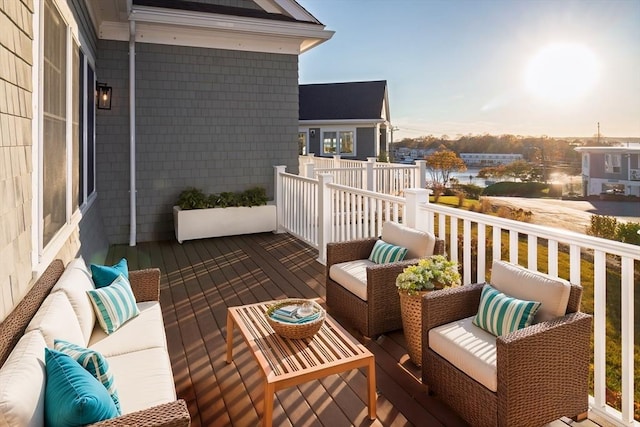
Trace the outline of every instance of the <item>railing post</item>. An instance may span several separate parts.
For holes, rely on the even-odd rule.
[[[332,183],[333,175],[323,173],[318,175],[318,190],[317,194],[318,218],[318,257],[317,261],[326,266],[326,245],[330,242],[331,238],[332,211],[331,210],[331,193],[328,184]]]
[[[424,160],[417,160],[415,161],[417,168],[416,172],[417,176],[416,178],[415,176],[415,186],[418,188],[426,188],[426,161]]]
[[[281,174],[286,171],[286,166],[282,165],[274,166],[275,177],[274,190],[274,198],[276,205],[276,219],[277,224],[276,233],[284,233],[285,231],[284,227],[282,227],[282,223],[284,210],[284,197],[283,180]]]
[[[406,201],[405,208],[405,217],[404,224],[412,228],[424,231],[429,231],[428,216],[425,214],[420,212],[420,206],[429,202],[429,197],[430,191],[426,189],[416,188],[412,188],[408,189],[405,189],[405,197]]]
[[[333,155],[333,160],[334,164],[333,167],[336,168],[340,168],[341,162],[340,163],[341,156],[339,155]]]
[[[312,160],[312,162],[306,163],[305,166],[303,173],[303,177],[304,176],[308,178],[314,178],[315,170],[315,164]]]
[[[365,177],[364,175],[363,179],[366,186],[365,189],[369,191],[376,191],[375,186],[375,174],[374,167],[377,159],[374,157],[368,157],[367,160],[366,167],[364,171]]]

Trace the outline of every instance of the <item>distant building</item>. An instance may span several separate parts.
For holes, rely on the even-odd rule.
[[[299,154],[313,153],[318,156],[331,156],[339,154],[344,158],[364,160],[370,157],[379,157],[381,153],[389,153],[390,116],[386,80],[374,81],[299,85],[299,129],[298,134]]]
[[[523,158],[521,154],[486,153],[460,153],[460,157],[468,167],[485,167],[508,164],[518,160],[522,160]]]
[[[640,147],[578,147],[574,149],[582,154],[582,175],[584,196],[597,195],[604,193],[622,194],[640,196]]]

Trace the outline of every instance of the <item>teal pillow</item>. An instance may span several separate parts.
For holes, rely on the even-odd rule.
[[[369,260],[377,264],[382,264],[400,261],[404,259],[408,251],[409,250],[403,247],[390,244],[385,242],[381,240],[377,240],[375,244],[369,257]]]
[[[118,263],[112,266],[108,266],[92,264],[90,266],[93,280],[96,288],[104,287],[110,285],[121,273],[125,278],[129,279],[128,270],[128,266],[126,258],[122,258]]]
[[[119,414],[121,414],[121,409],[113,375],[109,369],[109,364],[102,354],[94,350],[85,348],[81,346],[62,340],[54,339],[54,349],[70,356],[84,368],[94,377],[103,384],[109,393],[117,409]]]
[[[45,348],[46,376],[44,409],[45,415],[45,424],[52,427],[59,426],[69,427],[74,426],[82,426],[117,417],[119,414],[115,405],[104,386],[71,357],[55,350]]]
[[[487,284],[483,286],[479,306],[478,312],[473,320],[473,324],[496,336],[500,336],[526,327],[531,325],[535,314],[541,305],[540,302],[520,300],[506,295]]]
[[[112,333],[130,319],[138,315],[139,311],[137,307],[135,297],[128,281],[122,274],[115,279],[111,285],[96,289],[87,291],[93,306],[98,321],[103,330],[108,334]]]

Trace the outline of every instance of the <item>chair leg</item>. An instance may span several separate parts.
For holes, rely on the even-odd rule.
[[[580,422],[586,420],[588,417],[588,411],[586,411],[584,412],[579,414],[571,418],[575,421],[578,422]]]

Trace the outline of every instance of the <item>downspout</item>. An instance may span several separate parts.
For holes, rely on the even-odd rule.
[[[136,246],[136,228],[137,224],[136,215],[136,139],[135,90],[135,21],[131,20],[129,24],[130,29],[129,50],[129,98],[130,120],[130,237],[129,246]]]

